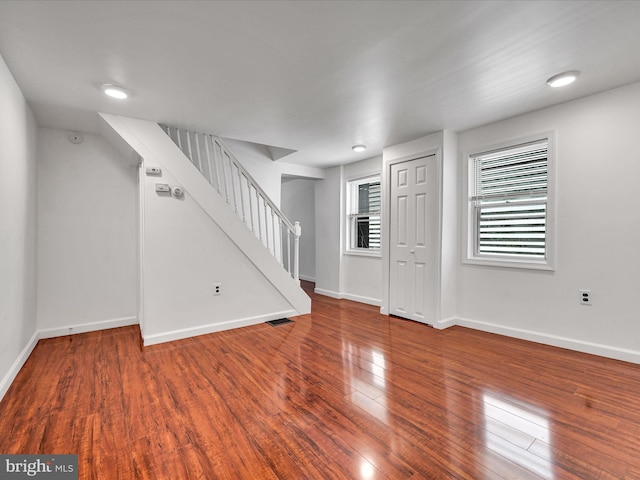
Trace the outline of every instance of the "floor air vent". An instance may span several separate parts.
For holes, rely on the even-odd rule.
[[[293,323],[293,320],[291,320],[287,318],[281,318],[283,319],[279,319],[268,321],[266,323],[271,325],[272,326],[276,326],[289,323]]]

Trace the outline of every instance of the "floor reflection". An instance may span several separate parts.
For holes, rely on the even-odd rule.
[[[551,434],[548,416],[534,407],[514,399],[485,392],[482,396],[486,447],[493,452],[513,462],[545,479],[553,480],[554,476],[552,463],[551,440]]]
[[[364,459],[360,467],[360,478],[365,479],[370,479],[374,477],[374,466],[369,462],[365,460]]]
[[[387,384],[387,364],[384,352],[374,349],[364,349],[348,341],[343,340],[342,354],[343,358],[343,370],[346,382],[352,390],[350,398],[353,403],[377,419],[386,424],[388,423],[386,394]]]
[[[373,365],[372,364],[373,381],[375,385],[383,389],[386,389],[386,364],[384,354],[380,352],[372,351],[371,353]]]

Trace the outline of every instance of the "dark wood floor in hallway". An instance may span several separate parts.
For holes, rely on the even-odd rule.
[[[0,453],[78,453],[80,479],[382,479],[640,479],[640,366],[456,327],[441,332],[417,323],[380,315],[375,307],[313,295],[313,313],[276,327],[265,324],[142,348],[136,326],[40,341],[0,405]]]

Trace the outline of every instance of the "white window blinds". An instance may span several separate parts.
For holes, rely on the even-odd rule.
[[[548,140],[543,140],[476,155],[471,157],[473,179],[470,198],[475,216],[475,254],[479,256],[499,256],[515,258],[523,258],[546,259],[547,184],[548,180]]]
[[[381,195],[380,182],[378,179],[372,180],[368,179],[352,182],[350,183],[351,193],[351,208],[348,214],[350,221],[350,249],[361,249],[380,250],[381,225],[380,219],[381,209]]]

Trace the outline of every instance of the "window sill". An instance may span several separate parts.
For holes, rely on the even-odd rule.
[[[373,251],[361,250],[347,250],[343,252],[345,253],[343,254],[348,255],[359,256],[364,257],[381,258],[381,251],[377,250]]]
[[[493,259],[472,257],[470,258],[463,259],[462,263],[464,264],[485,266],[492,267],[513,268],[517,269],[532,270],[555,271],[555,268],[546,261],[537,261],[533,260],[529,261],[505,259]]]

